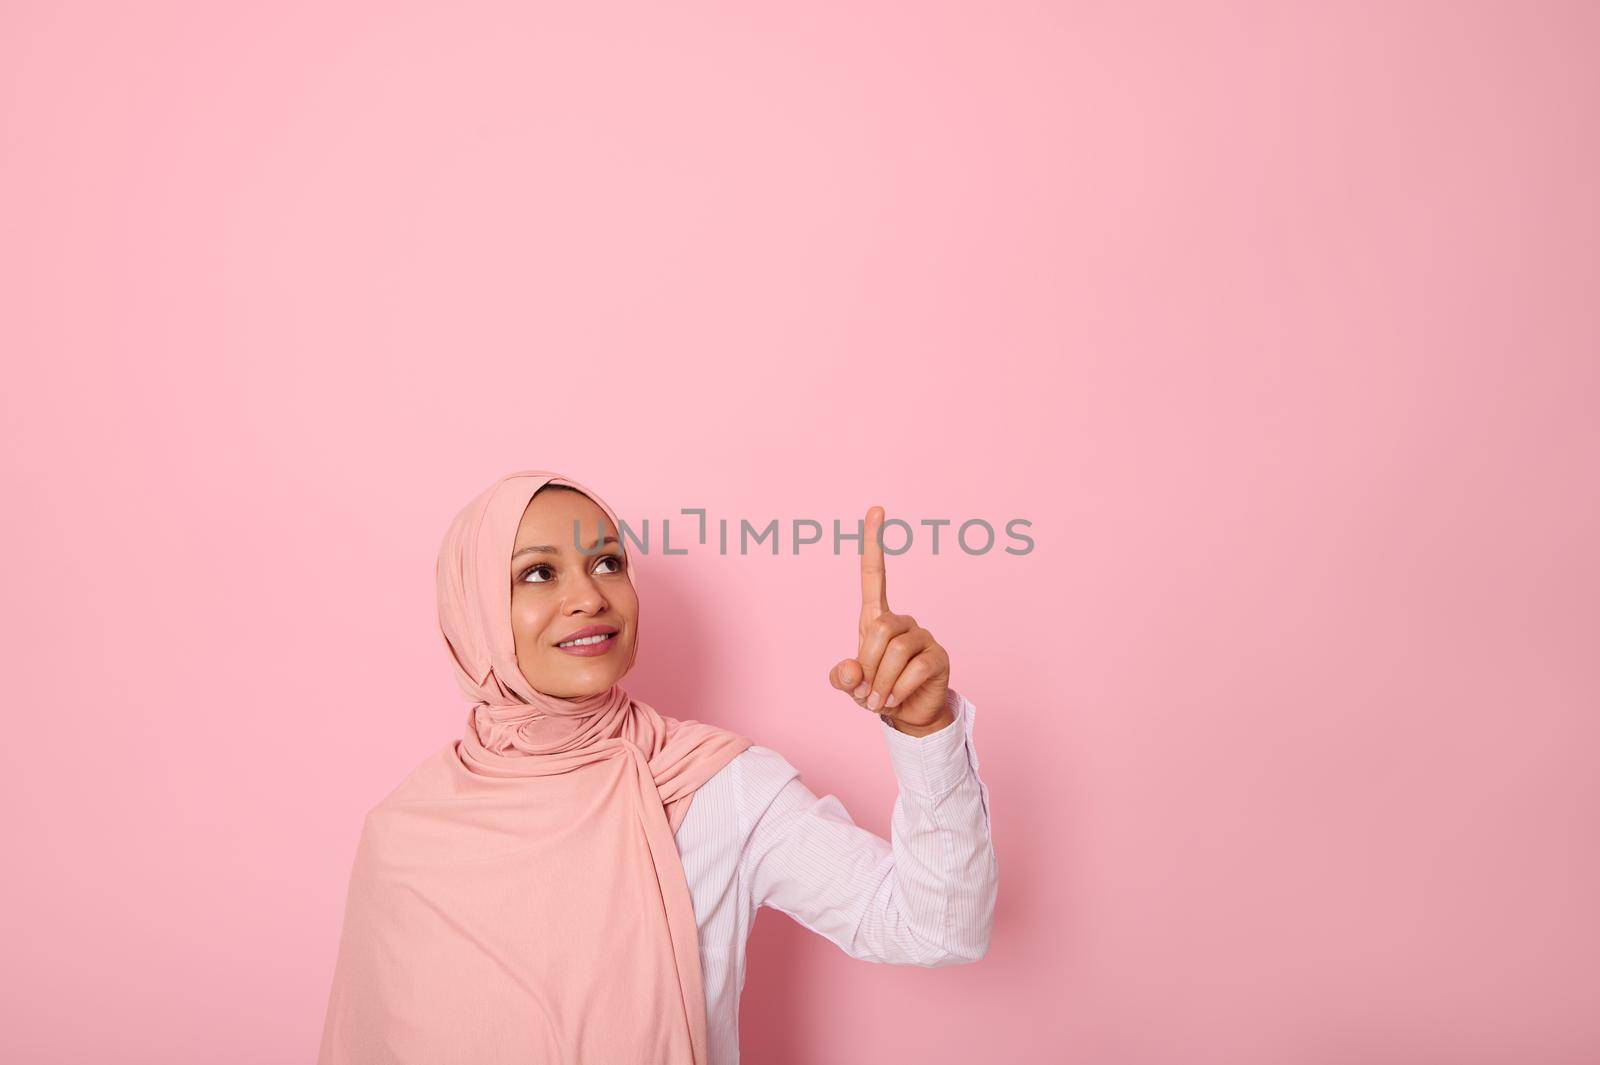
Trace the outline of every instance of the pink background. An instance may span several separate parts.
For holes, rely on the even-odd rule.
[[[360,815],[465,720],[433,622],[433,555],[452,512],[501,472],[547,466],[591,483],[632,519],[705,505],[715,517],[852,519],[876,502],[902,518],[1031,518],[1034,554],[891,558],[889,595],[951,648],[954,684],[975,701],[1002,876],[995,940],[981,963],[936,971],[861,964],[771,910],[756,927],[743,1013],[751,1063],[1576,1063],[1600,1060],[1597,471],[1597,12],[1586,3],[609,5],[9,4],[0,15],[0,228],[10,731],[0,766],[8,855],[0,1056],[9,1062],[304,1063],[315,1054]],[[895,787],[875,722],[827,686],[827,668],[854,649],[854,556],[645,558],[643,644],[631,687],[666,713],[723,723],[780,750],[867,826],[885,834]]]

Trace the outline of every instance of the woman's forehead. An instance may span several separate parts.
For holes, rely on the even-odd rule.
[[[538,492],[529,502],[519,524],[514,550],[519,551],[531,546],[541,546],[559,551],[573,550],[576,527],[576,540],[592,548],[602,536],[615,537],[619,534],[603,509],[587,496],[575,491]]]

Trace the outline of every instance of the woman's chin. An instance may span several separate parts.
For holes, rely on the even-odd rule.
[[[548,695],[568,699],[582,699],[605,692],[618,681],[620,674],[613,663],[569,663],[541,678],[544,683],[538,683],[532,678],[527,678],[536,689]]]

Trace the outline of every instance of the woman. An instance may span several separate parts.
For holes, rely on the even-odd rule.
[[[929,967],[977,960],[988,947],[998,869],[989,836],[988,798],[971,741],[973,706],[948,686],[949,657],[928,632],[887,607],[881,543],[882,508],[869,510],[861,561],[862,597],[858,655],[834,665],[829,682],[879,718],[899,784],[891,843],[855,825],[836,798],[814,796],[782,755],[718,726],[663,715],[619,686],[639,647],[638,575],[619,538],[617,515],[596,494],[548,471],[522,471],[499,480],[456,515],[438,557],[440,627],[470,705],[464,734],[424,762],[366,815],[350,884],[318,1063],[646,1065],[734,1065],[738,1060],[737,1020],[746,938],[758,906],[780,909],[859,959]]]

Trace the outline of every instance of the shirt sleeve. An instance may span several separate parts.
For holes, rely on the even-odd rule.
[[[741,817],[748,841],[739,865],[754,909],[763,905],[780,911],[836,944],[852,957],[873,962],[931,967],[974,962],[987,952],[993,921],[999,872],[990,834],[988,790],[979,777],[973,734],[975,707],[952,688],[946,698],[954,722],[920,738],[901,733],[885,722],[879,724],[900,789],[891,816],[891,841],[857,825],[835,795],[815,796],[784,757],[767,748],[752,747],[741,783]]]

